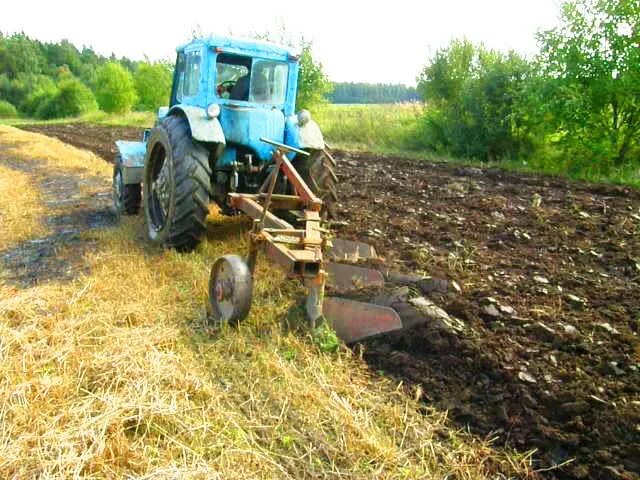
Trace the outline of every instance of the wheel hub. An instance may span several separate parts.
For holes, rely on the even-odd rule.
[[[164,218],[166,217],[169,210],[170,200],[170,188],[169,186],[170,176],[168,172],[168,168],[166,158],[159,172],[153,182],[151,188],[157,199]]]
[[[232,286],[230,281],[221,279],[216,284],[214,289],[216,300],[220,302],[232,297]]]

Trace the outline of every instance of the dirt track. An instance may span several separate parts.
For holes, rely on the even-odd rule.
[[[428,295],[450,315],[464,321],[463,332],[436,330],[427,325],[365,342],[364,357],[372,368],[422,388],[425,403],[448,409],[454,422],[522,451],[536,449],[536,464],[540,469],[575,459],[563,468],[539,474],[545,478],[640,478],[640,207],[640,192],[618,187],[592,186],[535,176],[339,152],[343,224],[337,226],[339,236],[371,242],[395,268],[449,279],[449,292]],[[100,127],[74,124],[24,128],[51,135],[112,160],[114,139],[140,138],[141,129]]]

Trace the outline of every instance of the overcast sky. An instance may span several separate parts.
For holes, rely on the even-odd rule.
[[[374,1],[322,0],[318,2],[298,0],[199,0],[171,1],[114,0],[97,2],[72,0],[6,0],[0,19],[0,32],[22,31],[42,41],[56,41],[66,38],[79,47],[86,45],[105,55],[127,56],[133,59],[173,59],[175,47],[190,38],[193,31],[224,34],[231,32],[238,35],[270,29],[277,30],[284,24],[291,36],[303,35],[313,42],[315,56],[321,60],[330,78],[335,81],[412,83],[429,57],[437,48],[446,46],[451,39],[465,37],[475,42],[482,42],[489,47],[504,50],[513,49],[525,54],[536,52],[535,32],[539,29],[548,29],[556,25],[559,8],[559,0],[429,0],[419,1],[397,0]]]

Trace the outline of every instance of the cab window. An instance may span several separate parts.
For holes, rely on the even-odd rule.
[[[249,97],[249,88],[251,64],[251,58],[244,56],[228,54],[219,54],[216,61],[216,89],[217,95],[221,98],[236,100],[247,101]]]
[[[181,102],[183,97],[184,86],[185,66],[185,53],[179,53],[177,58],[175,71],[174,74],[173,88],[172,92],[171,105],[174,105]]]
[[[249,97],[249,101],[260,103],[275,105],[280,105],[284,103],[286,91],[288,72],[288,67],[287,63],[262,60],[256,60],[253,65],[251,77],[251,85]]]
[[[197,95],[199,89],[201,56],[199,52],[191,52],[186,55],[185,77],[184,84],[184,89],[183,94],[185,97],[189,97]]]

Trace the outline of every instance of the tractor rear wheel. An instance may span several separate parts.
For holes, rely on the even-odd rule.
[[[310,152],[310,156],[298,156],[294,163],[296,169],[303,179],[312,190],[323,202],[323,207],[321,211],[321,216],[326,220],[336,218],[335,208],[338,200],[337,191],[338,179],[336,175],[337,166],[335,161],[327,151],[323,150],[317,150]]]
[[[122,169],[122,163],[120,155],[117,155],[114,161],[114,167],[112,189],[113,200],[115,213],[118,217],[122,215],[136,215],[139,211],[141,203],[141,184],[125,184]]]
[[[149,140],[149,151],[145,167],[143,187],[144,193],[144,207],[149,239],[153,242],[182,251],[191,251],[199,244],[206,231],[205,221],[211,196],[211,169],[209,163],[209,152],[205,147],[193,140],[187,120],[180,116],[170,116],[165,118],[152,130]]]

